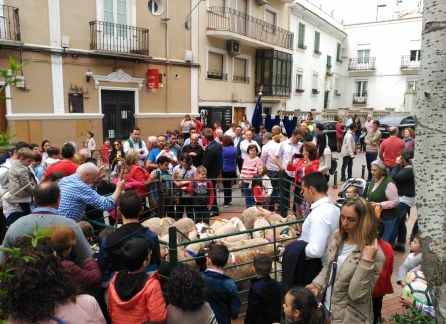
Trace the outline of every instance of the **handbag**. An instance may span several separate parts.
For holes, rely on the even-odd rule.
[[[340,246],[338,244],[335,255],[333,259],[327,268],[327,274],[325,287],[323,288],[317,297],[318,302],[322,304],[323,305],[326,296],[327,288],[331,286],[331,295],[328,309],[329,315],[328,319],[327,319],[326,323],[331,323],[332,319],[331,308],[331,302],[333,294],[333,288],[336,277],[337,269],[337,261],[339,254],[340,250]]]

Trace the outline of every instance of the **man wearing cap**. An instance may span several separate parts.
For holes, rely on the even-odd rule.
[[[271,183],[273,188],[269,205],[269,209],[274,212],[275,203],[279,201],[279,191],[280,170],[278,166],[275,161],[275,152],[277,151],[279,144],[272,140],[272,133],[268,132],[263,134],[263,144],[261,155],[261,159],[267,170],[267,176],[271,179]]]

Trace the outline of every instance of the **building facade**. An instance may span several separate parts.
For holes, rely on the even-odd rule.
[[[6,89],[8,99],[1,109],[1,123],[18,140],[37,142],[47,137],[57,146],[68,140],[74,140],[80,145],[84,139],[87,131],[94,131],[97,144],[105,137],[124,139],[135,125],[143,129],[143,135],[157,134],[171,128],[177,128],[184,114],[193,111],[197,104],[191,88],[191,80],[198,72],[199,65],[191,58],[191,31],[184,26],[185,15],[191,10],[191,3],[187,1],[176,2],[174,7],[166,0],[90,0],[68,1],[53,0],[43,1],[5,0],[0,2],[2,17],[0,21],[0,64],[5,67],[10,56],[20,63],[28,62],[19,76],[23,81]]]
[[[274,107],[282,107],[291,94],[292,57],[294,45],[294,34],[289,31],[289,17],[288,0],[208,0],[201,5],[197,19],[198,29],[197,49],[198,59],[201,66],[198,83],[198,103],[200,112],[207,116],[207,122],[210,127],[215,121],[221,122],[223,127],[232,122],[238,125],[244,116],[251,120],[255,104],[255,99],[258,92],[262,92],[262,99],[264,110],[267,114]]]

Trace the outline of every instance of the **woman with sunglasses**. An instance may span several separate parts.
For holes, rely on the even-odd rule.
[[[319,297],[324,307],[327,319],[334,323],[373,323],[372,291],[385,263],[385,257],[377,242],[377,219],[371,206],[363,197],[347,199],[341,208],[340,215],[339,230],[334,234],[334,238],[327,250],[327,263],[316,278],[307,287],[314,295]]]
[[[114,172],[117,172],[117,168],[118,164],[119,161],[123,161],[124,155],[122,144],[120,140],[114,140],[113,143],[112,149],[110,153],[109,161],[110,165],[110,169]]]

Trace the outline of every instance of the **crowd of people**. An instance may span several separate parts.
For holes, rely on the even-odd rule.
[[[209,224],[222,208],[232,205],[234,185],[238,182],[247,207],[258,205],[286,216],[291,209],[303,221],[300,237],[286,247],[283,257],[283,279],[280,284],[270,277],[273,259],[259,252],[252,260],[256,275],[249,292],[245,323],[279,323],[284,316],[288,323],[320,323],[326,319],[336,322],[381,323],[382,296],[393,291],[391,281],[394,251],[405,251],[407,234],[406,219],[416,197],[412,165],[414,142],[414,130],[404,130],[404,139],[398,138],[398,128],[390,128],[390,137],[382,141],[378,122],[368,118],[365,124],[366,134],[357,133],[359,118],[352,117],[338,130],[343,133],[337,145],[343,157],[341,182],[352,177],[352,160],[358,152],[365,150],[370,183],[363,197],[359,197],[357,187],[348,188],[345,201],[340,208],[328,197],[328,182],[332,156],[323,127],[308,116],[287,138],[278,124],[269,132],[256,132],[245,119],[243,126],[229,125],[225,132],[217,122],[213,128],[202,128],[199,120],[186,116],[181,122],[182,129],[142,140],[140,128],[134,127],[126,140],[105,140],[94,159],[91,154],[97,149],[90,131],[84,147],[78,150],[74,142],[67,142],[59,149],[46,140],[40,146],[20,142],[4,155],[0,171],[3,247],[20,247],[21,256],[1,252],[2,270],[16,268],[10,279],[0,282],[0,287],[5,293],[0,298],[2,314],[12,322],[44,322],[127,323],[131,322],[186,323],[229,323],[240,314],[241,300],[236,283],[223,272],[231,254],[224,244],[212,244],[206,252],[206,270],[201,273],[187,265],[179,265],[170,274],[167,286],[160,279],[163,258],[157,234],[141,225],[141,213],[151,205],[150,184],[158,183],[162,193],[162,206],[157,217],[188,218]],[[103,230],[96,239],[99,243],[98,252],[91,249],[93,228],[86,213],[87,208],[109,212],[121,226],[112,230]],[[398,283],[407,285],[405,274],[422,263],[419,249],[400,270]],[[101,195],[98,185],[106,175],[105,169],[113,180],[108,195]],[[416,300],[405,298],[422,311],[432,316],[432,307]],[[223,202],[217,200],[216,189],[220,181],[223,187]],[[46,230],[37,242],[25,234],[39,235],[37,228]]]

